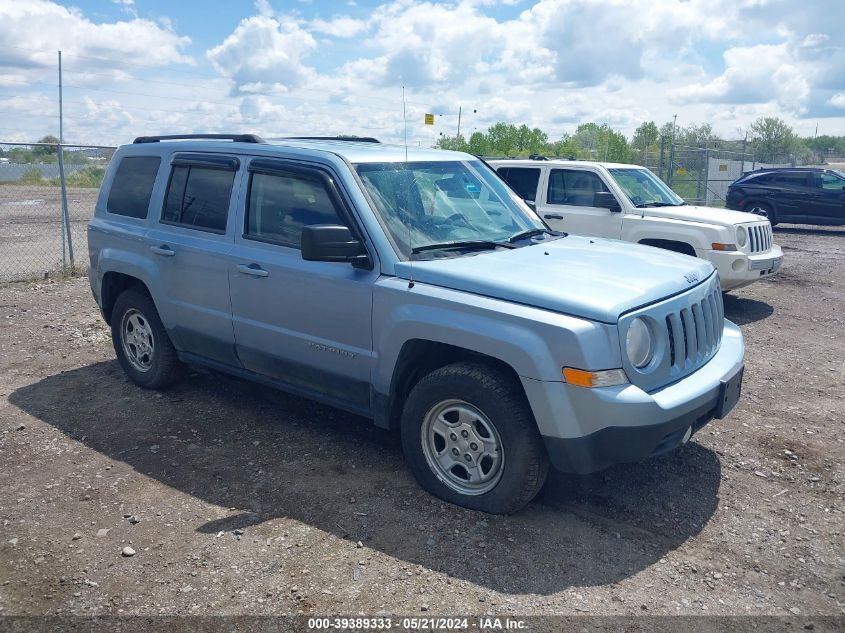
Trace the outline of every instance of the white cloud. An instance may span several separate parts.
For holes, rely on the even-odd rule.
[[[386,61],[385,73],[380,79],[385,82],[410,86],[433,84],[464,83],[486,69],[489,61],[505,43],[502,27],[496,20],[483,14],[472,3],[460,3],[456,5],[443,5],[427,2],[417,3],[407,0],[400,0],[377,8],[371,17],[376,32],[366,42],[368,46],[381,52]]]
[[[828,101],[828,104],[835,107],[845,109],[845,92],[835,93]]]
[[[38,69],[48,69],[54,74],[56,65],[56,50],[62,50],[74,63],[75,67],[100,71],[125,67],[128,59],[133,67],[158,67],[178,63],[192,63],[191,59],[181,52],[190,42],[190,38],[178,35],[172,30],[149,20],[137,18],[109,23],[94,23],[77,9],[65,7],[47,0],[17,0],[0,3],[0,59],[0,80],[9,74],[18,74],[23,70],[28,83],[43,78]]]
[[[207,56],[217,70],[224,76],[233,79],[236,91],[247,92],[270,90],[288,90],[302,84],[314,71],[303,64],[302,58],[318,45],[313,36],[292,19],[271,17],[262,15],[244,19],[221,44],[207,51]]]
[[[368,27],[367,21],[353,18],[346,16],[335,16],[331,20],[315,19],[308,23],[308,28],[312,31],[326,34],[334,37],[347,38],[353,37],[360,34],[365,31]]]

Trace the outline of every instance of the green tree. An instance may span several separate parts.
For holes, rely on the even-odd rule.
[[[36,142],[41,143],[54,144],[52,145],[38,145],[32,148],[32,154],[38,159],[48,156],[52,156],[55,157],[58,148],[56,144],[60,143],[57,137],[47,134]]]
[[[632,154],[625,137],[622,133],[612,129],[606,124],[587,123],[578,126],[574,138],[575,143],[583,149],[582,154],[594,160],[617,162],[630,162]]]
[[[698,124],[694,124],[676,130],[676,144],[686,145],[692,147],[704,147],[716,138],[711,125],[706,123]]]
[[[487,134],[487,139],[492,153],[502,156],[507,156],[512,154],[517,147],[518,141],[518,129],[512,124],[499,122],[489,128]]]
[[[641,124],[635,131],[631,144],[634,149],[644,152],[653,146],[657,145],[660,136],[660,132],[656,124],[652,120]]]
[[[760,117],[749,126],[754,140],[757,160],[764,162],[780,162],[790,155],[794,155],[799,147],[799,142],[792,128],[784,121],[776,117]]]
[[[490,149],[488,141],[484,133],[476,131],[469,137],[469,153],[479,156],[490,154]]]

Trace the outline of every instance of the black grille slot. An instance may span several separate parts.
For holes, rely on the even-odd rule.
[[[674,336],[674,332],[670,316],[667,315],[665,319],[666,324],[667,328],[669,343],[670,365],[674,366],[676,362],[675,349]]]

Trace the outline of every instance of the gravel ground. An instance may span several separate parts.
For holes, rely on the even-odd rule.
[[[478,614],[688,614],[782,615],[800,618],[845,614],[843,423],[845,416],[845,230],[794,227],[775,230],[787,256],[781,274],[726,297],[726,315],[742,326],[748,346],[744,396],[728,420],[714,421],[679,451],[641,464],[620,466],[586,477],[554,474],[538,499],[514,517],[489,516],[445,504],[419,489],[402,459],[398,435],[377,430],[361,418],[216,373],[194,373],[176,388],[157,394],[130,385],[113,358],[109,333],[99,317],[85,280],[0,286],[0,615],[129,614],[141,615],[327,613],[433,615]]]
[[[62,266],[61,192],[59,186],[15,185],[5,184],[0,187],[0,282],[37,279],[58,272]],[[98,192],[96,188],[67,188],[68,212],[76,264],[88,265],[87,226],[94,208]]]

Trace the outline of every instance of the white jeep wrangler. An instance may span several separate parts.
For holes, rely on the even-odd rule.
[[[569,233],[617,239],[663,248],[708,260],[718,269],[723,291],[739,288],[777,272],[783,260],[782,249],[774,243],[771,225],[768,220],[753,214],[728,210],[688,205],[648,169],[635,165],[562,160],[523,160],[490,160],[499,174],[553,229]]]

